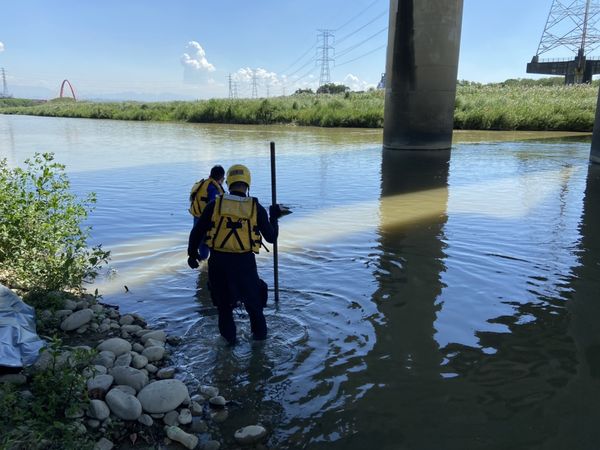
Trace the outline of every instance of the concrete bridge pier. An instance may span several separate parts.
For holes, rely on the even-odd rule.
[[[390,14],[388,36],[383,147],[396,150],[426,150],[449,149],[452,143],[453,120],[461,29],[463,0],[390,0]]]
[[[599,88],[595,116],[595,120],[593,128],[593,134],[591,147],[590,160],[593,163],[600,164],[600,90]]]

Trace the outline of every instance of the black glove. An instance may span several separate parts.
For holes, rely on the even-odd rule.
[[[188,265],[190,268],[195,269],[199,267],[198,258],[199,260],[198,256],[192,257],[193,256],[189,256],[187,261]]]
[[[269,212],[270,218],[278,220],[282,215],[282,211],[279,204],[274,204],[276,205],[270,205],[269,210]]]

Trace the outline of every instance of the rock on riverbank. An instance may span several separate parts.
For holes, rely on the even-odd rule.
[[[214,386],[201,386],[197,392],[191,392],[183,382],[175,378],[178,368],[169,365],[169,354],[179,342],[178,338],[169,336],[162,330],[149,329],[143,318],[136,314],[120,314],[118,308],[100,303],[94,296],[86,295],[78,299],[65,298],[62,309],[38,311],[45,329],[53,325],[65,344],[58,355],[52,355],[50,350],[44,348],[35,364],[24,372],[30,377],[56,363],[75,370],[72,357],[78,349],[93,351],[93,363],[83,370],[89,400],[84,408],[71,414],[72,420],[80,423],[96,441],[96,449],[120,448],[126,442],[128,448],[135,447],[136,441],[152,445],[173,442],[188,449],[201,448],[217,449],[222,445],[211,435],[216,423],[211,412],[214,408],[225,408],[227,403]],[[267,433],[265,429],[251,438],[237,439],[240,444],[255,444],[263,440]],[[6,378],[4,382],[12,382],[19,378],[20,388],[26,392],[28,378],[18,377]]]

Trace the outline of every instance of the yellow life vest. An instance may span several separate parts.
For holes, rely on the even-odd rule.
[[[207,233],[206,242],[210,248],[219,251],[232,253],[259,252],[262,240],[258,225],[257,199],[253,197],[243,197],[227,194],[216,197],[211,227]]]
[[[190,195],[190,204],[189,213],[196,217],[199,217],[209,201],[208,196],[208,186],[211,184],[216,187],[219,195],[224,193],[223,189],[220,184],[211,178],[203,179],[193,185]]]

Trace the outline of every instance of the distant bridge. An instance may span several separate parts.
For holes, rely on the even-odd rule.
[[[64,96],[64,92],[65,84],[68,85],[72,95],[72,97],[74,100],[78,100],[76,98],[75,92],[70,82],[66,79],[62,82],[60,90],[60,96],[58,97],[63,98]]]

